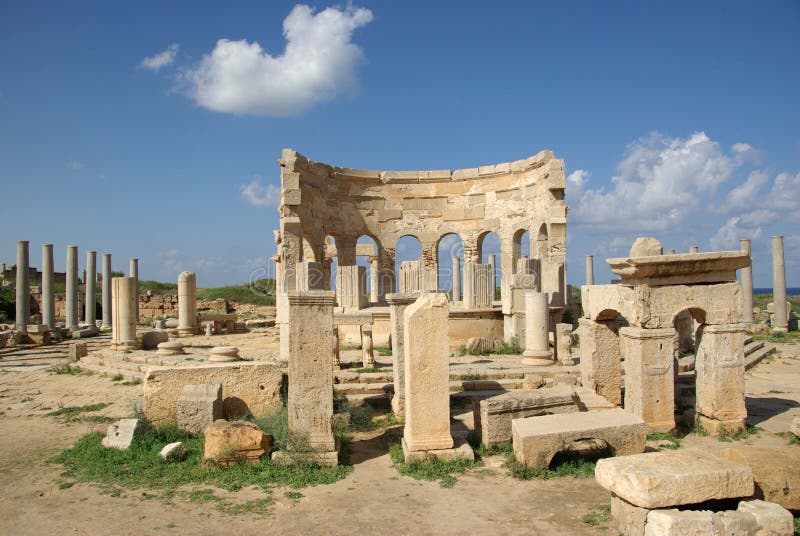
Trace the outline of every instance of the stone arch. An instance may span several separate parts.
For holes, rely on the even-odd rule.
[[[460,298],[461,282],[461,270],[465,261],[464,254],[464,241],[460,235],[454,232],[448,232],[441,235],[437,241],[436,247],[438,260],[437,290],[444,292],[449,293],[451,297],[451,301],[458,301]],[[453,258],[458,258],[458,264],[454,262]],[[458,291],[459,296],[455,295],[454,291]]]
[[[522,257],[531,257],[530,248],[530,234],[526,228],[520,228],[512,234],[512,261],[511,272],[516,274],[517,261]]]
[[[368,298],[368,302],[373,305],[380,301],[379,294],[379,270],[378,261],[381,249],[379,240],[372,233],[367,232],[358,237],[356,243],[356,265],[365,267],[365,286]]]
[[[553,446],[542,454],[540,461],[544,467],[550,467],[555,459],[559,454],[565,453],[575,452],[575,446],[580,445],[582,446],[588,444],[591,440],[596,446],[591,448],[590,451],[601,453],[611,456],[615,456],[619,450],[625,450],[624,438],[622,441],[615,440],[609,433],[607,437],[600,437],[600,434],[589,434],[574,439],[569,438]]]
[[[543,259],[548,256],[549,246],[549,235],[547,225],[546,223],[542,223],[539,227],[536,233],[536,238],[535,251],[531,251],[531,254],[536,256],[534,258]]]
[[[694,354],[700,342],[707,317],[706,313],[703,309],[693,306],[681,309],[672,316],[672,324],[676,331],[678,336],[678,356]]]

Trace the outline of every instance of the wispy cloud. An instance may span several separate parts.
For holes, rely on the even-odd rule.
[[[240,187],[241,198],[249,204],[255,207],[274,207],[278,205],[280,200],[280,189],[272,184],[262,185],[260,176],[256,176],[251,182]]]
[[[65,168],[73,171],[77,171],[82,169],[85,167],[83,163],[78,161],[73,160],[65,163],[64,166]]]
[[[171,44],[163,51],[152,56],[146,57],[140,62],[139,66],[150,71],[157,72],[163,68],[169,66],[175,61],[179,48],[179,44]]]

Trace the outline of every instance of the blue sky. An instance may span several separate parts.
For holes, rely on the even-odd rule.
[[[1,215],[0,261],[14,263],[16,239],[30,239],[32,264],[40,266],[39,244],[55,243],[57,267],[64,267],[66,244],[113,254],[115,268],[126,266],[128,257],[139,257],[141,278],[175,280],[182,269],[196,270],[200,287],[244,281],[272,255],[281,147],[291,147],[316,160],[352,167],[382,169],[453,169],[516,160],[549,148],[565,161],[568,183],[568,281],[583,284],[583,255],[594,253],[596,281],[605,283],[612,276],[602,259],[626,254],[635,235],[652,235],[680,251],[736,248],[739,238],[753,238],[755,286],[771,286],[770,235],[785,235],[788,285],[800,284],[800,2],[763,2],[375,2],[299,5],[292,2],[136,2],[5,2],[0,4],[0,167]]]

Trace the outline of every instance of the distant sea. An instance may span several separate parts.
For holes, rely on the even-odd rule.
[[[754,288],[753,291],[754,294],[773,294],[773,288]],[[787,295],[800,295],[800,288],[796,287],[787,287]]]

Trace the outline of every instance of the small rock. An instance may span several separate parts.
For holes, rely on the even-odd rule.
[[[174,318],[169,318],[164,321],[164,324],[165,328],[178,328],[179,324],[179,323],[178,319]]]
[[[178,461],[182,459],[186,452],[185,445],[181,442],[175,442],[165,445],[158,454],[162,457],[161,458],[168,462],[173,461]]]
[[[227,421],[220,419],[207,426],[204,431],[204,459],[216,462],[226,466],[241,461],[253,464],[258,464],[260,460],[272,447],[273,437],[264,433],[258,426],[253,423],[245,421]]]
[[[800,417],[795,417],[792,422],[790,428],[790,432],[796,436],[796,437],[800,438]]]
[[[126,450],[131,444],[134,439],[138,437],[145,431],[146,427],[144,421],[137,419],[123,419],[109,425],[107,431],[107,435],[102,441],[102,445],[107,448],[115,448],[121,450]]]
[[[554,377],[554,385],[564,385],[573,386],[577,385],[577,376],[570,374],[556,374]]]
[[[525,390],[531,390],[540,388],[545,385],[545,380],[541,375],[537,374],[525,374],[524,377],[522,387]]]
[[[168,342],[169,338],[167,332],[162,330],[149,330],[151,331],[146,331],[141,334],[142,340],[142,346],[144,350],[155,350],[160,343]]]

